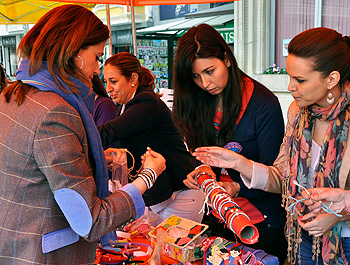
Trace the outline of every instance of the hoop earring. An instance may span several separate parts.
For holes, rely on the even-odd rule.
[[[331,92],[329,92],[327,99],[328,104],[330,104],[330,105],[334,103],[335,100]]]
[[[83,59],[82,60],[81,56],[78,55],[77,57],[80,58],[81,62],[81,66],[78,68],[81,70],[84,64]]]

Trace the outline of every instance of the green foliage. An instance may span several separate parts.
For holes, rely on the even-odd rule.
[[[279,67],[275,65],[277,64],[273,64],[269,66],[263,73],[264,74],[285,74],[287,73],[285,68],[279,68]]]

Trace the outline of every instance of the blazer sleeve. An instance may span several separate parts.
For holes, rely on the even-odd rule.
[[[40,169],[46,177],[51,189],[53,193],[65,189],[74,191],[80,195],[86,203],[91,214],[92,219],[92,223],[90,231],[85,238],[89,241],[94,241],[103,235],[111,231],[121,224],[136,218],[137,214],[135,208],[132,198],[124,191],[118,191],[103,199],[97,198],[97,192],[92,170],[89,161],[86,134],[80,117],[74,109],[69,105],[64,105],[60,104],[50,109],[36,128],[34,143],[34,156]],[[78,216],[81,212],[77,208],[76,215],[83,221],[85,216]],[[141,194],[134,194],[141,198]]]

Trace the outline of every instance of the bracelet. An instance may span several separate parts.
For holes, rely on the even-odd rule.
[[[142,173],[146,173],[146,172],[150,173],[150,174],[152,178],[153,183],[155,182],[157,178],[157,174],[155,170],[152,168],[144,168],[142,171]]]
[[[137,175],[142,178],[146,184],[147,188],[150,189],[156,181],[157,177],[156,171],[152,168],[145,168]]]
[[[147,189],[150,189],[153,185],[153,183],[150,177],[145,174],[140,173],[139,175],[138,173],[138,177],[139,177],[146,183]]]
[[[195,176],[195,180],[197,181],[200,176],[203,175],[207,175],[211,177],[213,180],[214,178],[210,173],[204,172],[202,172],[200,173],[199,174]]]

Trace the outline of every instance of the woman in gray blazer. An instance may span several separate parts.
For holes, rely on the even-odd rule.
[[[141,194],[153,185],[157,177],[165,168],[165,161],[162,156],[150,150],[143,156],[144,170],[135,181],[112,194],[108,193],[108,179],[106,162],[99,134],[91,117],[95,96],[92,92],[91,83],[93,76],[99,74],[98,60],[103,54],[106,41],[110,34],[108,28],[89,10],[77,5],[64,5],[49,11],[24,37],[17,48],[22,61],[16,73],[16,82],[4,90],[0,98],[0,146],[0,264],[94,264],[97,240],[114,229],[143,215],[145,206]]]

